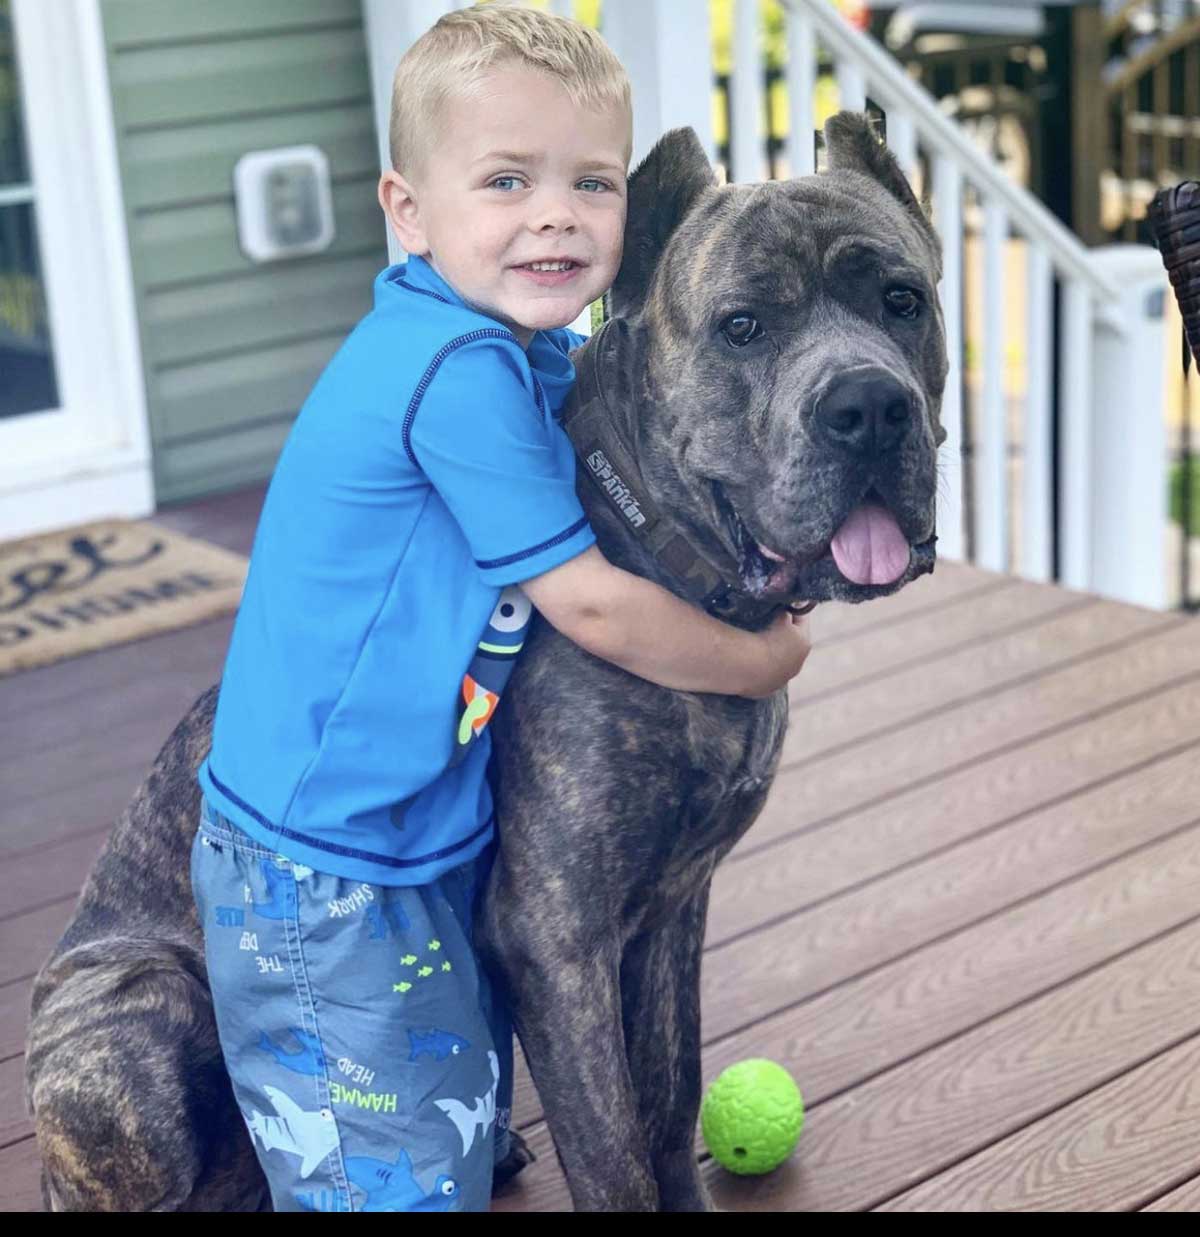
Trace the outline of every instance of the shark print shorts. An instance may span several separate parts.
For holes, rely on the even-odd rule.
[[[278,1211],[487,1211],[494,1163],[506,1154],[512,1089],[512,1029],[474,954],[469,934],[475,900],[490,864],[491,851],[422,887],[380,887],[314,871],[265,849],[204,802],[191,860],[192,884],[204,933],[207,965],[222,1051],[240,1108]]]

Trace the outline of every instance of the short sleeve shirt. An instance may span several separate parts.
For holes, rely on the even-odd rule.
[[[413,257],[376,278],[374,310],[357,326],[322,374],[292,428],[267,492],[220,690],[211,753],[199,772],[202,788],[216,808],[263,844],[317,870],[379,884],[423,884],[477,855],[492,838],[492,802],[485,774],[490,748],[488,724],[524,639],[532,609],[516,584],[567,562],[595,541],[575,492],[575,453],[557,418],[575,377],[568,351],[582,339],[568,330],[539,331],[524,351],[510,330],[470,308],[424,259]]]

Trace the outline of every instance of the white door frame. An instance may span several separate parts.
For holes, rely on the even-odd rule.
[[[145,515],[154,509],[150,443],[134,290],[129,254],[99,0],[13,0],[13,16],[41,260],[61,406],[57,409],[0,419],[0,540],[111,515]]]

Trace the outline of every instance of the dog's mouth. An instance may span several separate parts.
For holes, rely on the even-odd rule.
[[[747,593],[758,600],[821,600],[837,594],[865,598],[886,595],[917,575],[933,570],[935,536],[918,545],[911,544],[881,495],[873,486],[867,490],[834,532],[829,542],[815,555],[793,559],[758,540],[748,528],[719,482],[712,482],[717,506],[735,546],[740,579]]]

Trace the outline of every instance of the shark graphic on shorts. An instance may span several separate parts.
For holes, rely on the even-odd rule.
[[[450,1055],[457,1055],[471,1047],[468,1040],[449,1032],[433,1028],[422,1031],[410,1028],[408,1033],[410,1041],[410,1062],[416,1061],[424,1054],[432,1055],[435,1061],[445,1060]]]
[[[269,900],[264,903],[251,903],[251,908],[258,917],[274,920],[281,920],[287,917],[289,909],[294,911],[295,905],[294,889],[290,887],[288,875],[276,867],[273,862],[267,859],[260,859],[260,870],[266,885]]]
[[[365,1192],[367,1196],[361,1208],[362,1212],[408,1211],[447,1211],[460,1191],[454,1179],[444,1174],[437,1177],[433,1190],[427,1196],[416,1180],[408,1153],[401,1148],[394,1164],[371,1157],[347,1157],[344,1162],[347,1178],[352,1184]]]
[[[484,1134],[495,1119],[495,1101],[499,1078],[499,1064],[497,1054],[489,1049],[488,1056],[493,1076],[493,1084],[485,1095],[476,1098],[472,1109],[457,1099],[450,1098],[435,1100],[434,1104],[454,1123],[462,1139],[464,1156],[468,1154],[475,1141],[477,1133]]]
[[[326,1064],[318,1038],[296,1027],[289,1027],[288,1031],[301,1047],[297,1053],[287,1052],[273,1041],[266,1032],[262,1032],[257,1045],[260,1050],[271,1054],[277,1062],[292,1072],[308,1076],[321,1076],[325,1073]]]
[[[337,1129],[331,1114],[327,1116],[320,1111],[304,1111],[288,1096],[274,1087],[264,1084],[263,1091],[276,1109],[275,1115],[251,1110],[246,1120],[251,1135],[261,1143],[264,1151],[279,1150],[301,1157],[300,1176],[306,1179],[339,1144]]]

